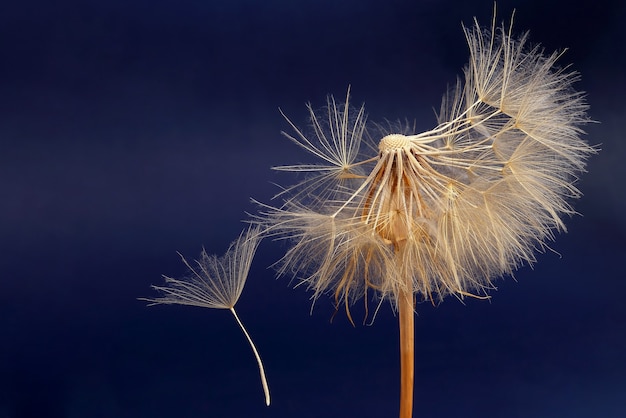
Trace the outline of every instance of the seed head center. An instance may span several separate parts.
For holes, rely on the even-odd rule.
[[[387,152],[398,149],[401,149],[410,145],[410,140],[407,136],[400,134],[391,134],[382,138],[379,144],[379,152]]]

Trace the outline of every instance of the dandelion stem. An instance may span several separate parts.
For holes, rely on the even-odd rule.
[[[234,317],[241,328],[249,343],[252,349],[257,360],[262,384],[265,396],[266,405],[269,406],[270,404],[270,394],[268,385],[263,365],[259,354],[252,340],[244,326],[235,311],[234,307],[232,307],[228,310],[230,310]]]
[[[400,418],[412,418],[414,382],[414,317],[413,296],[411,292],[405,290],[401,292],[399,299],[399,318],[400,340],[400,363],[401,368],[400,373]]]
[[[404,286],[400,291],[398,300],[400,348],[400,418],[412,418],[412,414],[414,397],[414,303],[412,278],[405,271]],[[401,240],[395,244],[396,256],[406,245],[406,240]]]

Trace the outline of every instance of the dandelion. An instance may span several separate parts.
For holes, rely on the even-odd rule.
[[[537,251],[545,250],[556,232],[566,230],[562,217],[575,213],[568,200],[581,196],[574,184],[594,149],[581,139],[581,125],[588,121],[583,95],[572,89],[578,75],[555,65],[560,53],[547,54],[538,46],[528,46],[528,34],[514,39],[510,26],[496,26],[495,16],[490,30],[481,28],[476,20],[472,28],[464,27],[470,55],[462,80],[443,99],[435,129],[417,134],[402,126],[369,126],[363,107],[355,109],[349,105],[349,90],[344,103],[337,103],[331,95],[321,115],[308,106],[313,133],[307,135],[288,120],[296,134],[284,134],[293,142],[322,161],[316,164],[282,166],[275,169],[306,174],[303,180],[279,193],[284,203],[278,207],[263,205],[260,221],[269,233],[290,240],[291,246],[278,264],[278,275],[291,276],[314,291],[313,300],[325,293],[333,294],[337,306],[343,304],[351,321],[349,306],[363,297],[367,313],[367,299],[388,300],[398,312],[401,356],[400,418],[412,417],[414,354],[414,308],[416,299],[439,302],[446,296],[487,298],[495,278],[512,274],[521,265],[534,263]]]
[[[250,266],[260,240],[259,227],[252,227],[241,233],[237,240],[232,242],[225,254],[221,257],[207,254],[205,250],[201,252],[200,259],[191,264],[181,255],[182,260],[188,269],[188,275],[181,279],[164,276],[166,286],[151,286],[160,293],[161,297],[152,299],[142,298],[153,305],[160,304],[176,304],[218,309],[227,309],[231,312],[247,339],[257,360],[264,392],[266,405],[270,406],[270,393],[263,365],[259,354],[250,336],[235,311],[235,306],[243,290],[249,271]]]

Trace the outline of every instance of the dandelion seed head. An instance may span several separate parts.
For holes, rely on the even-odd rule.
[[[528,33],[515,39],[510,27],[495,25],[488,30],[476,25],[464,29],[471,55],[462,78],[443,98],[435,129],[418,133],[407,124],[383,126],[367,124],[363,106],[354,109],[347,101],[339,105],[331,95],[324,110],[317,115],[309,108],[315,129],[309,137],[290,122],[298,135],[288,137],[306,151],[320,158],[322,164],[284,166],[277,169],[307,174],[306,178],[284,190],[282,207],[265,206],[260,219],[267,233],[288,238],[292,245],[279,263],[279,275],[290,275],[313,290],[315,297],[330,292],[338,303],[348,304],[370,295],[397,303],[401,295],[406,293],[436,302],[448,295],[484,297],[494,287],[493,279],[511,274],[522,265],[535,263],[536,252],[545,250],[557,231],[565,231],[564,216],[574,214],[570,200],[581,196],[575,184],[593,150],[582,138],[582,125],[588,121],[583,95],[572,88],[578,74],[556,66],[560,53],[546,54],[539,46],[528,46]],[[380,132],[378,144],[372,140]]]

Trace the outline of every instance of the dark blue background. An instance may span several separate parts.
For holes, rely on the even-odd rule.
[[[147,307],[135,298],[154,295],[148,285],[161,283],[160,274],[177,275],[185,271],[175,251],[194,257],[204,244],[208,252],[222,253],[241,230],[246,211],[255,211],[250,196],[266,202],[278,190],[270,183],[290,184],[290,176],[269,171],[269,166],[300,162],[307,157],[279,134],[288,127],[278,112],[279,107],[303,126],[307,100],[321,107],[328,92],[342,98],[350,83],[355,104],[365,101],[371,120],[414,118],[422,131],[433,127],[441,96],[468,59],[460,21],[470,24],[473,15],[489,25],[492,1],[206,1],[76,1],[17,1],[0,6],[0,418],[49,417],[174,417],[392,417],[398,415],[398,326],[389,306],[383,306],[374,325],[352,327],[341,312],[329,323],[334,309],[327,299],[320,300],[310,316],[310,295],[275,278],[269,266],[284,249],[278,242],[263,241],[237,308],[264,358],[273,397],[272,407],[265,408],[254,358],[229,312],[177,306]],[[499,17],[508,18],[515,7],[517,33],[531,29],[531,39],[550,50],[570,48],[562,61],[581,73],[580,89],[587,91],[591,117],[601,123],[587,125],[589,141],[602,147],[579,184],[585,195],[575,206],[583,215],[568,220],[569,234],[562,234],[534,268],[522,268],[514,279],[501,280],[491,302],[449,300],[437,307],[421,303],[416,320],[416,417],[626,417],[626,288],[625,105],[625,8],[620,1],[568,2],[560,0],[499,1]],[[358,305],[354,317],[364,315]]]

